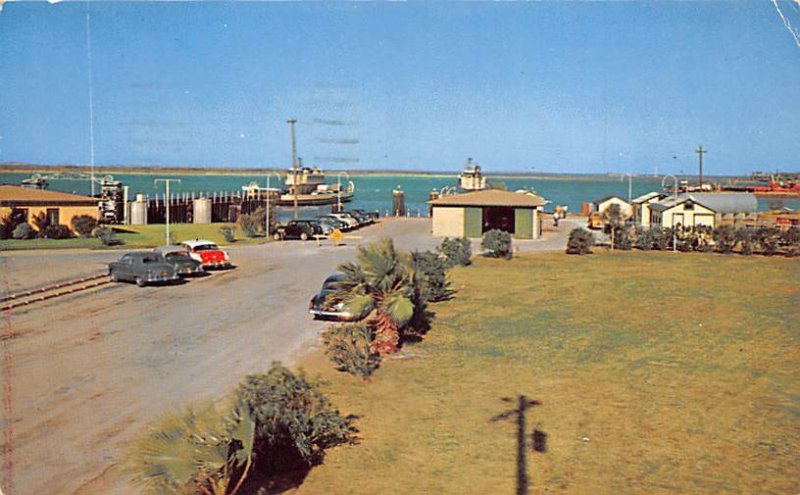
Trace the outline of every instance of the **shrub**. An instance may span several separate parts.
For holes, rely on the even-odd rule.
[[[256,214],[242,214],[239,218],[238,224],[241,228],[245,235],[250,238],[256,237],[258,234],[261,226],[257,221]],[[262,216],[262,224],[264,220]]]
[[[98,238],[104,246],[112,246],[124,244],[123,240],[117,238],[114,231],[112,227],[106,226],[102,226],[95,229],[93,233],[94,237]]]
[[[326,355],[337,365],[337,369],[366,379],[379,367],[381,359],[379,354],[372,352],[371,347],[373,336],[372,330],[365,323],[356,323],[345,325],[330,325],[323,335],[323,340],[326,347]]]
[[[760,247],[761,253],[765,255],[770,256],[777,254],[781,238],[781,232],[779,228],[775,227],[770,227],[762,226],[755,233],[756,242]]]
[[[412,261],[418,277],[420,278],[422,296],[426,301],[435,302],[443,301],[448,299],[452,296],[453,292],[450,288],[450,284],[447,278],[447,262],[438,253],[430,251],[412,253]]]
[[[646,228],[640,227],[636,229],[635,242],[635,246],[636,248],[644,251],[648,251],[653,249],[658,233],[656,229],[650,228]]]
[[[44,230],[40,232],[40,237],[51,239],[65,239],[74,237],[74,235],[69,227],[65,225],[57,224],[55,225],[48,225]]]
[[[630,250],[633,245],[633,229],[629,226],[623,226],[617,230],[614,238],[615,248],[622,250]]]
[[[7,239],[12,238],[13,233],[17,225],[21,223],[26,223],[21,220],[13,215],[8,215],[0,219],[0,239]]]
[[[673,228],[656,228],[655,233],[655,237],[654,248],[658,250],[665,251],[669,249],[672,243],[673,239]]]
[[[589,231],[579,227],[572,230],[569,235],[566,252],[569,254],[575,254],[580,255],[589,254],[593,253],[591,249],[595,241],[594,235]]]
[[[794,226],[782,232],[780,239],[780,243],[787,257],[792,257],[800,255],[800,229]]]
[[[313,465],[322,461],[326,449],[349,441],[355,430],[351,425],[352,418],[342,417],[329,401],[318,389],[317,385],[308,381],[303,374],[296,375],[276,361],[266,374],[248,375],[238,389],[237,395],[256,422],[255,446],[257,451],[263,454],[266,470],[282,470]]]
[[[231,243],[235,242],[235,228],[231,226],[222,226],[219,230],[226,242]]]
[[[30,239],[36,236],[36,233],[31,226],[27,223],[19,223],[14,229],[11,235],[12,239]]]
[[[756,238],[752,229],[748,228],[742,228],[736,231],[735,239],[740,243],[741,247],[741,253],[748,256],[753,254],[756,242]]]
[[[73,230],[80,236],[85,238],[90,237],[92,233],[97,226],[97,220],[89,215],[78,215],[80,216],[73,217],[71,223]]]
[[[464,237],[450,239],[447,236],[436,250],[444,256],[448,267],[457,266],[466,266],[471,263],[470,259],[472,255],[472,245],[470,240]]]
[[[511,259],[513,255],[511,250],[512,244],[511,237],[509,233],[501,230],[493,229],[485,233],[481,245],[488,257],[499,258]]]
[[[718,252],[728,254],[732,252],[737,242],[736,230],[731,226],[722,226],[715,229],[713,233],[713,238],[715,243],[715,247]]]

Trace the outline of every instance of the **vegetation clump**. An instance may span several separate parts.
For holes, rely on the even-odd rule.
[[[39,234],[41,238],[52,239],[64,239],[73,238],[74,236],[73,232],[68,226],[60,224],[53,225],[49,225],[43,230]]]
[[[232,226],[222,226],[219,230],[226,242],[231,243],[235,242],[235,228]]]
[[[381,359],[380,355],[372,351],[373,331],[369,326],[363,323],[340,325],[330,325],[323,335],[323,340],[326,347],[326,354],[336,364],[337,370],[349,373],[367,379],[379,367]]]
[[[97,227],[98,223],[94,217],[87,215],[79,215],[72,218],[71,223],[73,230],[80,236],[84,238],[89,238]]]
[[[94,237],[98,238],[104,246],[114,246],[124,244],[124,241],[118,238],[117,237],[112,227],[108,226],[100,226],[94,230]]]
[[[21,240],[34,238],[36,235],[36,231],[27,223],[20,223],[14,227],[11,237],[14,239],[21,239]]]
[[[472,249],[471,241],[465,237],[457,238],[452,238],[446,237],[437,248],[437,251],[442,254],[449,268],[455,266],[466,266],[471,263]]]
[[[412,253],[412,262],[417,275],[421,280],[423,296],[426,301],[433,302],[439,302],[447,300],[452,297],[453,293],[447,278],[448,263],[442,256],[435,252],[429,251]]]
[[[568,254],[584,255],[593,253],[591,249],[595,242],[594,234],[580,227],[572,230],[569,235],[566,252]]]
[[[512,259],[512,243],[510,233],[496,229],[492,229],[485,233],[482,241],[481,246],[484,251],[486,256],[496,258]]]
[[[318,389],[317,385],[307,380],[303,374],[295,374],[276,361],[266,374],[248,375],[238,389],[237,396],[255,422],[255,450],[259,457],[260,468],[272,472],[295,468],[299,465],[311,466],[322,461],[326,449],[349,441],[355,431],[352,425],[352,418],[341,416],[331,403]]]

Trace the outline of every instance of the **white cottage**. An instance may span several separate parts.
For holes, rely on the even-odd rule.
[[[593,202],[595,209],[595,211],[601,214],[612,205],[617,204],[620,208],[621,214],[626,218],[631,218],[633,215],[633,209],[632,204],[618,196],[612,195]]]
[[[632,200],[632,204],[634,213],[634,221],[644,226],[650,226],[651,212],[650,208],[651,204],[658,202],[664,199],[667,195],[661,192],[649,192]]]
[[[693,193],[667,197],[657,202],[650,204],[650,221],[652,226],[673,227],[679,224],[686,228],[701,226],[715,227],[723,214],[742,214],[753,213],[757,211],[757,199],[753,194],[745,193]]]

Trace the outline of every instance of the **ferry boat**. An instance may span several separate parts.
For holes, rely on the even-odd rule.
[[[750,192],[754,194],[758,197],[771,198],[800,198],[800,174],[772,174],[768,175],[760,172],[756,172],[751,175],[751,182],[739,183],[720,186],[723,191]]]
[[[279,206],[294,206],[296,196],[297,206],[319,206],[350,202],[354,198],[355,184],[351,180],[346,184],[329,184],[325,182],[325,176],[323,171],[317,168],[304,167],[297,170],[289,170],[286,177],[284,188],[272,188],[268,189],[260,186],[254,182],[241,187],[248,198],[260,198],[266,195]]]

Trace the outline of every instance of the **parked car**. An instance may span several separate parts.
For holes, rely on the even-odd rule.
[[[189,240],[181,242],[179,245],[187,250],[191,258],[201,262],[204,269],[210,269],[229,268],[232,266],[229,256],[225,251],[221,249],[212,241],[196,239],[197,240]]]
[[[375,211],[369,211],[362,209],[350,209],[349,211],[355,212],[367,217],[369,219],[369,223],[373,223],[378,220],[379,216],[380,216],[379,212]]]
[[[192,258],[186,248],[181,246],[164,246],[153,249],[154,251],[162,254],[166,262],[174,266],[177,272],[181,276],[196,276],[204,273],[202,262]]]
[[[313,296],[309,303],[309,313],[313,314],[315,319],[328,319],[348,321],[353,320],[354,316],[349,312],[345,310],[343,302],[335,303],[328,301],[328,297],[335,289],[335,284],[343,279],[343,275],[338,273],[326,278],[322,285],[320,292]]]
[[[275,232],[273,235],[276,240],[284,239],[294,239],[307,240],[317,235],[323,235],[323,228],[318,222],[311,220],[291,220],[285,225],[277,227]]]
[[[371,218],[359,212],[352,210],[342,212],[355,218],[360,226],[368,225],[372,222]]]
[[[346,222],[331,215],[321,215],[316,218],[317,221],[323,224],[331,225],[334,229],[338,229],[342,231],[349,229],[349,224]]]
[[[344,230],[351,230],[356,228],[359,226],[359,222],[351,215],[342,212],[338,213],[332,213],[328,215],[335,218],[338,220],[347,224],[347,228]]]
[[[180,279],[175,267],[167,262],[162,254],[157,252],[136,252],[124,254],[119,261],[109,263],[109,274],[113,282],[124,281],[128,281],[135,282],[138,286],[142,287],[148,284],[167,283],[176,281]]]
[[[315,218],[314,221],[319,224],[322,230],[322,234],[327,236],[333,232],[337,227],[331,222],[326,219]]]

